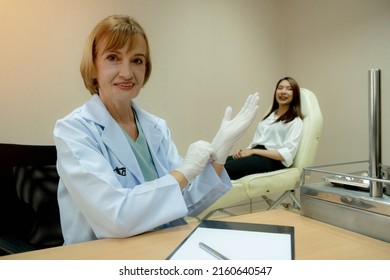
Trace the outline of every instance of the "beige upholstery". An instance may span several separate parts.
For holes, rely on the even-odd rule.
[[[302,112],[304,117],[303,122],[303,129],[301,142],[292,166],[288,168],[271,172],[254,174],[243,177],[238,180],[233,180],[233,188],[197,217],[200,219],[210,216],[213,212],[231,207],[254,198],[263,197],[269,202],[266,196],[275,193],[283,193],[278,199],[270,205],[270,209],[274,208],[288,196],[292,198],[295,204],[299,207],[299,203],[294,195],[294,191],[299,185],[301,175],[304,167],[312,165],[315,157],[321,134],[323,122],[322,114],[316,96],[310,91],[301,87],[301,102]]]

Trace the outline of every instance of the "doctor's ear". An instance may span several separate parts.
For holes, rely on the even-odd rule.
[[[97,72],[95,66],[93,65],[90,69],[90,74],[89,76],[94,80],[98,79],[97,78]]]
[[[94,66],[91,70],[91,74],[90,76],[92,80],[92,82],[95,88],[96,87],[97,89],[98,85],[97,74],[95,69]]]
[[[91,81],[93,81],[93,86],[97,93],[98,89],[98,86],[99,88],[98,82],[96,78],[95,78]]]

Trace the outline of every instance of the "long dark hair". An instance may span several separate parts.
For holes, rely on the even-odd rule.
[[[276,99],[276,92],[278,87],[281,82],[285,80],[288,81],[292,89],[293,93],[293,97],[291,103],[290,102],[288,111],[278,118],[275,122],[283,121],[283,122],[287,123],[293,120],[297,117],[299,117],[303,120],[303,116],[301,110],[300,89],[299,85],[298,84],[293,78],[289,77],[284,77],[277,82],[274,93],[274,97],[272,106],[270,110],[266,116],[262,119],[265,119],[273,112],[279,107],[278,103]]]

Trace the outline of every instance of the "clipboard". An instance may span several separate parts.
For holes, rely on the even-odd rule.
[[[295,260],[295,246],[294,227],[288,226],[261,224],[204,220],[189,234],[167,258],[169,260],[217,260],[214,256],[202,249],[199,245],[200,242],[206,244],[229,259],[234,260]]]

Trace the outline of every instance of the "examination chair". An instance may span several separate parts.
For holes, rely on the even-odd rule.
[[[59,210],[57,199],[57,192],[59,177],[56,170],[56,146],[25,145],[13,144],[0,144],[0,255],[4,255],[63,245],[63,239],[60,225]]]
[[[197,217],[199,219],[206,219],[213,215],[216,211],[223,211],[229,213],[225,209],[237,206],[249,200],[251,205],[252,199],[261,198],[265,200],[269,206],[268,211],[275,208],[288,197],[291,198],[296,208],[300,209],[300,204],[295,195],[295,191],[299,186],[304,166],[305,167],[312,165],[315,157],[321,134],[323,123],[323,117],[316,96],[309,90],[302,88],[300,90],[301,102],[301,106],[303,117],[303,125],[302,138],[298,150],[291,167],[271,172],[253,174],[245,176],[237,180],[232,180],[233,188]],[[272,194],[280,194],[275,201],[267,197]]]

